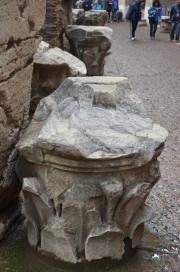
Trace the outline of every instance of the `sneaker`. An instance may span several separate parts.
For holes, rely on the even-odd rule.
[[[135,37],[132,37],[131,40],[134,41],[135,39]]]

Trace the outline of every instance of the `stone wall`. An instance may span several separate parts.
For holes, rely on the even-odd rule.
[[[16,199],[21,187],[14,173],[14,164],[16,155],[13,151],[21,129],[25,124],[28,119],[29,106],[31,93],[32,60],[32,58],[40,39],[36,36],[44,22],[45,12],[45,0],[1,0],[0,3],[0,224],[1,222],[1,213],[5,208],[9,207],[12,201]]]
[[[44,26],[42,30],[42,32],[43,40],[47,42],[53,47],[59,47],[63,48],[63,36],[64,30],[67,24],[71,24],[72,12],[72,0],[47,0],[46,3],[46,17]]]

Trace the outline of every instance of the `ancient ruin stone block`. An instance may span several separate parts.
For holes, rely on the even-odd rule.
[[[78,13],[78,15],[76,10],[72,12],[77,14],[76,21],[75,19],[74,24],[81,25],[98,26],[103,26],[107,23],[108,19],[108,13],[104,10],[93,10],[85,12],[84,15],[82,13]]]
[[[85,13],[83,9],[72,9],[72,24],[77,24],[77,20],[83,20],[84,16],[85,16]],[[82,19],[80,19],[81,17]]]
[[[8,212],[11,205],[15,206],[18,194],[21,188],[21,182],[18,180],[14,170],[15,161],[17,156],[16,152],[13,152],[14,146],[17,141],[21,129],[27,122],[30,102],[32,70],[33,66],[32,63],[33,55],[37,48],[39,41],[37,35],[44,22],[45,10],[45,0],[31,0],[27,1],[11,0],[1,0],[0,3],[0,220],[1,224],[0,237],[3,237],[1,230],[4,229],[6,230],[11,222]],[[6,216],[6,207],[7,209],[7,219]],[[14,218],[13,214],[10,218]]]
[[[25,201],[24,212],[28,222],[28,239],[30,244],[67,262],[75,263],[87,260],[90,261],[109,257],[113,259],[122,259],[125,249],[125,242],[126,238],[132,239],[132,247],[137,247],[142,237],[145,223],[152,215],[151,208],[145,205],[146,199],[154,185],[160,178],[158,158],[163,148],[167,135],[167,131],[146,116],[141,101],[132,91],[127,78],[117,77],[79,77],[66,79],[62,85],[52,94],[41,101],[28,128],[17,146],[20,153],[20,157],[17,167],[19,177],[24,180],[23,192]]]
[[[112,31],[110,28],[104,27],[82,26],[73,26],[68,26],[66,29],[66,35],[70,43],[71,50],[70,48],[71,53],[80,59],[86,64],[87,70],[87,75],[92,76],[104,75],[104,70],[105,58],[109,53],[111,45],[111,41]]]
[[[44,47],[40,44],[38,51],[34,56],[34,66],[32,82],[31,105],[31,115],[35,110],[37,105],[42,98],[50,94],[63,82],[65,78],[72,76],[85,76],[87,72],[85,64],[80,60],[71,54],[62,50],[62,49],[56,47],[54,48],[47,48],[48,44],[43,42]]]

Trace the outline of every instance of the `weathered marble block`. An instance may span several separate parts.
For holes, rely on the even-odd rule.
[[[17,167],[17,171],[20,178],[24,179],[23,191],[24,197],[24,210],[27,220],[28,241],[34,247],[51,254],[64,261],[72,263],[80,262],[85,260],[90,261],[107,257],[120,260],[125,252],[125,240],[128,236],[132,241],[132,247],[136,247],[142,238],[145,221],[149,220],[152,214],[151,208],[146,205],[145,201],[151,190],[160,177],[158,157],[162,151],[167,135],[167,131],[146,116],[140,100],[132,91],[126,78],[118,77],[82,77],[66,79],[62,85],[52,94],[41,101],[36,111],[33,119],[17,147],[20,153],[20,157]]]
[[[87,70],[87,75],[92,76],[99,76],[104,74],[105,57],[110,54],[109,49],[110,51],[111,45],[112,29],[107,27],[87,26],[79,26],[71,25],[66,28],[66,35],[70,43],[70,49],[71,53],[80,59],[86,64]]]
[[[77,22],[77,21],[82,20],[84,18],[85,14],[84,10],[82,9],[72,9],[72,24],[75,24],[76,26]]]
[[[40,100],[50,94],[63,82],[65,78],[72,76],[85,76],[87,72],[85,64],[80,60],[71,54],[57,47],[53,48],[49,48],[47,43],[41,42],[38,51],[34,56],[34,65],[32,81],[31,104],[31,113],[35,113],[34,112]]]
[[[77,13],[77,15],[79,15],[76,19],[75,24],[80,25],[98,26],[103,26],[107,23],[108,19],[108,14],[106,10],[90,10],[92,11],[88,11],[84,12],[84,14],[81,13],[81,14],[75,11],[73,11],[73,14]]]

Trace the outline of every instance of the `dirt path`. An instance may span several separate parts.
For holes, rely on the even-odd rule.
[[[127,23],[108,25],[114,29],[112,49],[112,55],[108,58],[105,73],[111,75],[120,75],[128,77],[135,92],[140,96],[144,103],[147,111],[151,118],[169,130],[169,137],[164,151],[161,157],[161,167],[162,177],[159,183],[155,186],[151,195],[148,201],[157,211],[157,215],[150,224],[149,227],[159,233],[159,235],[166,236],[170,240],[178,242],[180,239],[180,45],[168,41],[168,34],[161,34],[158,28],[157,40],[153,41],[148,39],[148,27],[139,27],[137,34],[137,40],[133,42],[128,39],[128,26]]]

